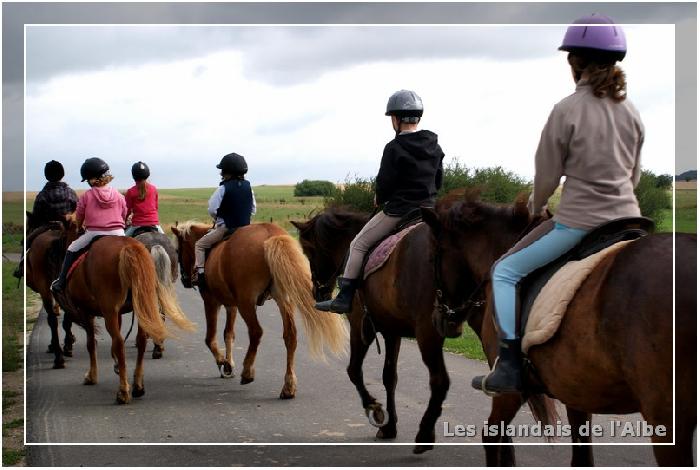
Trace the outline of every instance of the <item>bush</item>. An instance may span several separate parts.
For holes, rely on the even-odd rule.
[[[304,180],[295,185],[294,192],[294,197],[311,196],[331,196],[336,188],[332,182],[319,180]]]
[[[356,176],[354,179],[346,178],[345,183],[339,187],[334,187],[333,193],[325,199],[325,207],[336,206],[345,206],[358,211],[370,213],[374,211],[375,178],[361,178]]]
[[[439,197],[455,189],[477,187],[482,188],[481,199],[488,202],[505,203],[511,203],[520,192],[530,191],[530,183],[514,173],[506,170],[499,166],[485,168],[469,169],[454,159],[444,167],[443,185],[439,193]]]
[[[639,183],[635,191],[642,215],[653,220],[657,227],[662,226],[664,210],[671,208],[671,196],[667,189],[663,188],[657,186],[657,177],[652,171],[644,170],[641,175]]]
[[[673,177],[667,174],[664,174],[656,176],[655,184],[657,188],[660,188],[666,190],[670,190],[672,187]]]

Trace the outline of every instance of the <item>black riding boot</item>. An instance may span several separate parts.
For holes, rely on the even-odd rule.
[[[71,266],[76,260],[80,254],[79,252],[75,252],[67,251],[58,278],[52,282],[51,287],[51,291],[55,294],[62,292],[66,286],[66,279],[67,273]]]
[[[487,376],[479,376],[472,379],[472,387],[478,390],[481,390],[488,394],[520,392],[522,390],[521,373],[522,356],[521,351],[521,341],[519,337],[515,339],[504,339],[500,340],[500,350],[498,358],[492,371]]]
[[[358,286],[358,279],[341,278],[343,277],[337,279],[340,290],[336,298],[331,300],[316,303],[315,308],[321,311],[328,311],[338,313],[348,313],[351,311],[353,298]]]

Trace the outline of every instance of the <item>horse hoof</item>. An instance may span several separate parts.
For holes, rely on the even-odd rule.
[[[86,385],[94,385],[98,382],[87,375],[84,378],[83,384]]]
[[[130,392],[125,392],[121,390],[117,393],[117,395],[116,400],[118,404],[127,404],[131,401],[131,397],[129,393]]]
[[[233,366],[227,362],[225,362],[220,365],[220,369],[221,377],[224,378],[232,378],[234,377],[234,373]]]
[[[388,415],[384,411],[382,405],[378,403],[375,403],[368,406],[365,411],[371,425],[380,428],[384,426],[388,423]]]
[[[58,361],[55,361],[53,367],[53,369],[61,369],[65,368],[65,362],[62,360]]]
[[[161,359],[163,355],[162,351],[154,348],[154,349],[152,353],[152,359]]]
[[[295,391],[291,391],[284,389],[283,389],[280,394],[279,397],[281,399],[291,399],[295,398]]]
[[[145,387],[142,388],[135,386],[134,387],[132,394],[135,398],[141,397],[145,395]]]
[[[426,452],[432,450],[434,446],[432,445],[415,445],[413,449],[413,453],[418,455]]]
[[[46,353],[49,354],[54,353],[54,349],[52,344],[49,344],[47,348],[47,349]]]
[[[73,354],[72,349],[70,349],[66,347],[64,347],[63,354],[66,357],[73,357]]]
[[[382,427],[378,430],[376,434],[376,438],[381,439],[395,439],[397,436],[397,430],[395,425],[391,426],[387,425]]]
[[[253,382],[255,378],[251,377],[251,378],[244,377],[242,375],[240,383],[241,385],[245,385]]]

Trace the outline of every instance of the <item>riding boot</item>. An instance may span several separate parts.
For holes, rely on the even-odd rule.
[[[66,281],[67,273],[71,266],[77,259],[81,253],[77,252],[67,251],[58,278],[52,282],[51,287],[51,291],[55,294],[62,292],[66,286]]]
[[[206,290],[206,281],[204,268],[198,268],[196,271],[196,283],[197,287],[201,290]]]
[[[350,279],[341,277],[337,279],[340,290],[336,298],[331,300],[316,303],[315,308],[321,311],[328,311],[338,313],[349,313],[352,308],[352,302],[359,283],[357,279]]]
[[[519,337],[515,339],[501,339],[499,355],[490,373],[485,376],[479,376],[472,379],[472,387],[478,390],[481,390],[488,394],[511,393],[522,391],[521,372],[522,359],[521,348],[521,341]]]

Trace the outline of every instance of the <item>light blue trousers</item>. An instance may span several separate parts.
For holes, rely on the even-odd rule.
[[[495,264],[492,270],[492,280],[496,319],[504,339],[514,339],[520,335],[516,323],[516,286],[526,275],[556,259],[577,245],[589,231],[581,229],[572,228],[556,222],[547,222],[537,228],[517,244]]]

